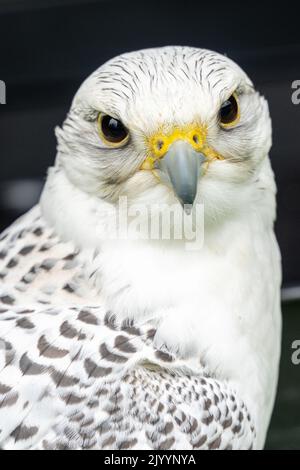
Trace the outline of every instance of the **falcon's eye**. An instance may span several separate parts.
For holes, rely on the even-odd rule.
[[[234,93],[230,98],[223,103],[220,109],[219,114],[220,123],[223,128],[226,128],[231,127],[236,124],[239,120],[240,116],[239,104],[238,103],[237,97]]]
[[[115,147],[120,147],[126,144],[129,138],[129,132],[126,128],[121,121],[108,115],[100,113],[98,119],[98,124],[99,132],[101,137],[107,145]]]

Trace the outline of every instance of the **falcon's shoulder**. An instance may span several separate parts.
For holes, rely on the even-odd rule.
[[[78,253],[72,243],[65,243],[60,240],[51,227],[46,224],[39,207],[38,205],[19,219],[0,235],[0,305],[9,306],[47,305],[52,304],[54,297],[56,302],[67,304],[80,303],[80,295],[77,291],[78,285],[77,281],[80,269],[80,263],[78,259]]]

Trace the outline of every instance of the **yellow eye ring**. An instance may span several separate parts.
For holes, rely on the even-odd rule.
[[[129,132],[127,128],[123,124],[121,121],[107,114],[99,113],[97,121],[98,129],[99,134],[101,138],[105,143],[107,145],[111,147],[118,148],[124,146],[128,142],[129,138]]]
[[[235,126],[240,120],[240,107],[238,98],[236,93],[233,93],[222,105],[219,111],[219,118],[220,126],[225,129],[231,128]]]

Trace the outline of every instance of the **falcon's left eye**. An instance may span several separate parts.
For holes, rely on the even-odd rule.
[[[124,146],[128,142],[129,136],[129,132],[127,128],[123,124],[121,121],[106,114],[100,113],[98,117],[98,127],[100,136],[105,143],[110,146],[115,147],[119,147]]]
[[[220,123],[223,128],[226,128],[234,126],[239,120],[240,116],[240,112],[238,100],[236,95],[234,92],[234,94],[230,96],[230,98],[223,103],[220,109],[219,113],[219,117]]]

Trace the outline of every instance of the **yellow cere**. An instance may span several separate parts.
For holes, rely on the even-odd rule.
[[[191,125],[184,127],[174,127],[171,132],[166,133],[161,130],[159,132],[152,135],[147,139],[147,146],[149,149],[148,155],[144,161],[141,167],[142,170],[150,170],[154,169],[154,164],[156,160],[163,158],[172,144],[176,141],[183,140],[189,143],[195,150],[200,152],[207,157],[208,162],[214,159],[222,159],[224,158],[206,144],[207,130],[206,126],[198,125]]]

